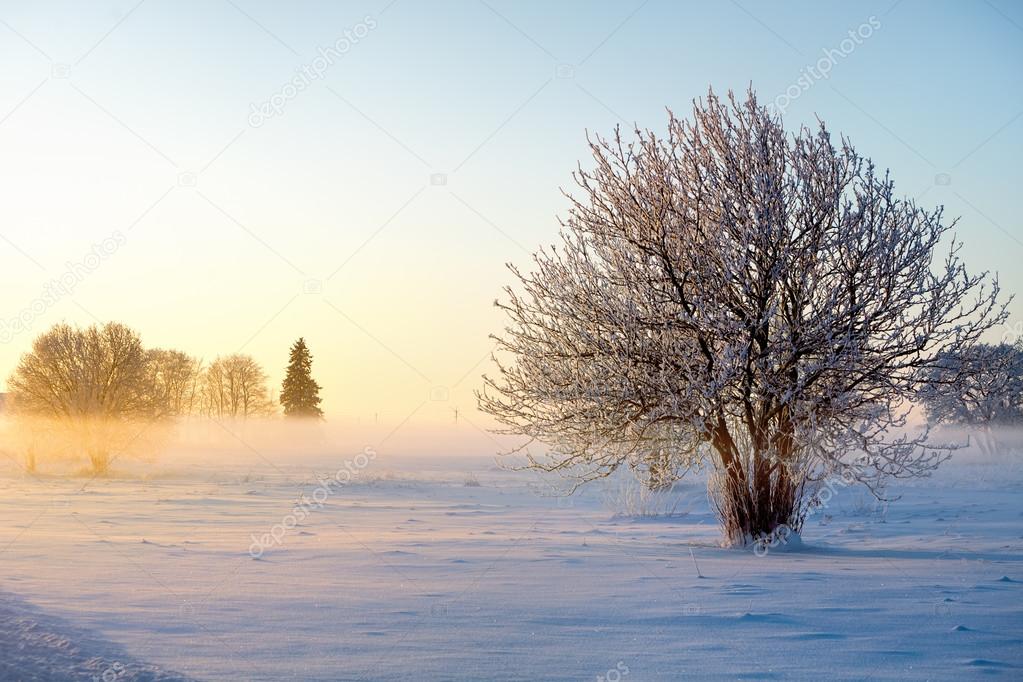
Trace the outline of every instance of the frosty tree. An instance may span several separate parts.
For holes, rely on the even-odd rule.
[[[497,305],[507,313],[507,327],[496,339],[498,375],[486,378],[479,405],[502,425],[498,431],[527,437],[521,449],[531,466],[586,482],[628,465],[654,485],[664,485],[706,462],[713,466],[712,490],[728,541],[741,544],[785,525],[798,531],[817,483],[840,471],[876,488],[885,478],[924,475],[944,459],[948,451],[930,446],[926,434],[903,431],[910,402],[918,398],[940,353],[963,352],[1005,315],[996,280],[966,272],[940,209],[926,210],[894,194],[893,183],[844,139],[833,139],[823,124],[788,135],[751,90],[745,102],[713,95],[695,103],[690,121],[669,114],[667,137],[636,129],[634,140],[591,138],[594,167],[574,174],[580,193],[572,197],[559,244],[536,252],[532,273],[511,268],[519,283]],[[543,455],[529,449],[542,443]]]
[[[299,338],[291,347],[289,361],[282,387],[280,401],[283,407],[285,416],[294,417],[321,418],[323,413],[320,407],[319,386],[312,377],[311,372],[312,356],[303,338]]]
[[[995,427],[1023,425],[1023,344],[980,344],[956,353],[943,353],[931,370],[928,383],[921,397],[929,422],[961,425],[977,431],[979,448],[986,454],[992,454],[1000,445],[995,434]]]

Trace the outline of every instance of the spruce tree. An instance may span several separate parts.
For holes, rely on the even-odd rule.
[[[311,353],[302,337],[291,346],[289,361],[281,392],[280,401],[284,409],[285,416],[292,417],[306,417],[321,418],[323,413],[319,406],[321,399],[318,394],[320,387],[313,379],[311,375],[311,366],[312,360]]]

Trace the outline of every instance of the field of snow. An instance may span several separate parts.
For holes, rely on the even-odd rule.
[[[685,482],[660,509],[674,508],[673,516],[624,516],[618,487],[596,485],[567,500],[538,495],[536,475],[501,470],[490,457],[396,457],[384,454],[352,464],[354,455],[268,462],[260,457],[226,463],[198,455],[192,465],[175,469],[156,463],[105,480],[26,475],[10,467],[0,480],[0,680],[355,680],[463,680],[901,679],[1023,679],[1023,466],[1012,456],[997,462],[955,461],[932,479],[896,486],[903,499],[882,510],[862,490],[842,489],[807,523],[803,548],[757,556],[748,551],[721,549],[701,478]],[[348,461],[351,481],[318,495],[317,476],[332,475]],[[307,507],[293,529],[289,517],[302,494],[322,501]]]

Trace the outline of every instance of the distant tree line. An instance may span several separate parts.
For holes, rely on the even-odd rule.
[[[162,421],[195,414],[217,420],[272,416],[277,411],[266,372],[252,356],[238,353],[218,357],[208,364],[180,350],[145,348],[138,333],[123,324],[113,322],[81,328],[59,323],[35,339],[30,351],[24,354],[8,381],[10,408],[17,415],[53,420],[70,427],[88,453],[94,470],[104,472],[109,460],[109,430],[98,425],[136,421]],[[285,416],[321,418],[319,386],[311,377],[311,355],[302,338],[292,348],[290,362],[281,397]]]

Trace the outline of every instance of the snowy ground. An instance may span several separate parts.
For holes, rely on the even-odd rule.
[[[0,679],[204,680],[495,679],[523,680],[838,679],[1023,679],[1023,466],[1009,457],[999,464],[955,463],[932,479],[896,488],[904,497],[883,513],[860,490],[842,489],[808,524],[800,551],[772,551],[766,556],[715,547],[719,537],[699,479],[679,490],[675,517],[651,519],[615,516],[598,486],[569,501],[537,496],[533,476],[498,470],[490,458],[375,459],[257,560],[250,555],[252,541],[282,522],[302,492],[315,494],[315,475],[334,472],[350,456],[284,464],[211,464],[175,472],[150,464],[150,479],[134,476],[102,480],[28,477],[11,469],[0,482]],[[481,485],[464,485],[470,471]]]

